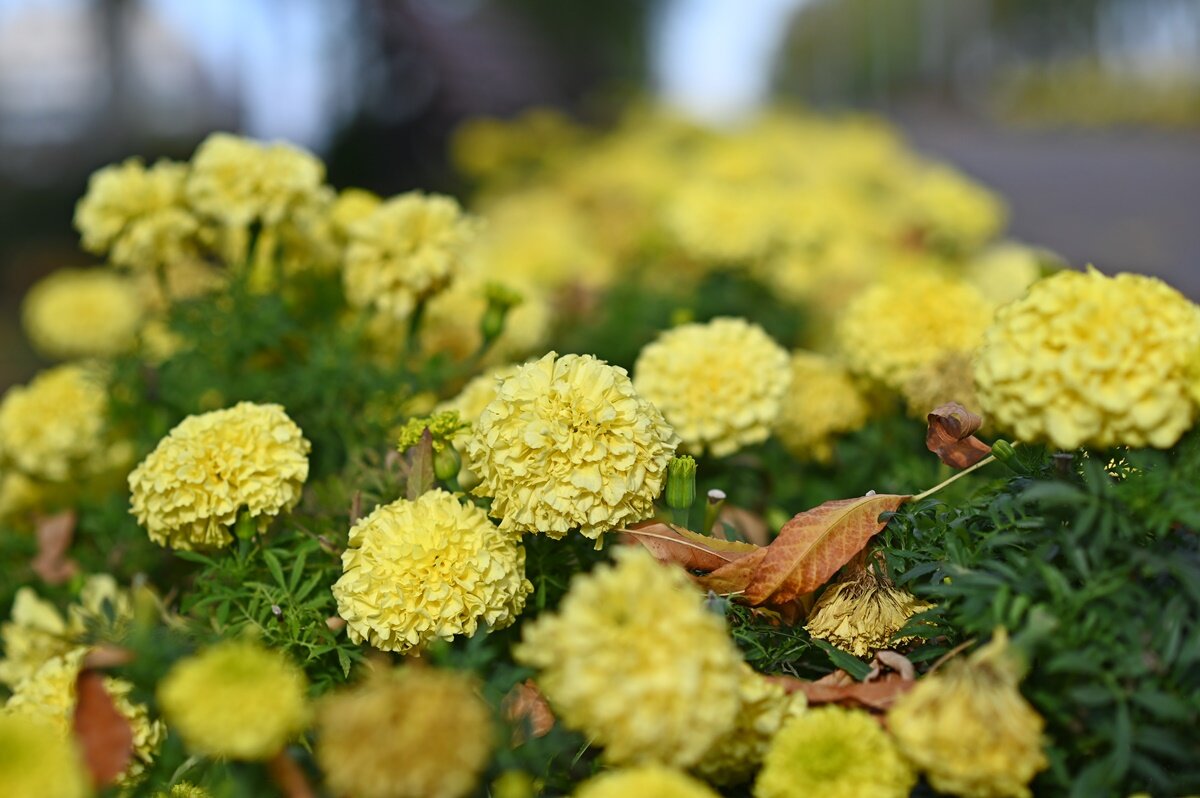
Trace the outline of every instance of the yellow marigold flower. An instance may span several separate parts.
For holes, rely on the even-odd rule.
[[[743,185],[736,181],[698,179],[682,184],[664,214],[664,224],[685,253],[700,260],[722,264],[741,265],[766,253],[776,237],[778,226],[777,214],[773,212],[774,194],[756,185]]]
[[[0,750],[5,754],[0,759],[0,795],[35,798],[86,798],[92,794],[87,773],[81,757],[72,740],[44,722],[28,718],[0,714]]]
[[[740,666],[739,695],[740,706],[734,727],[715,742],[694,769],[696,773],[710,783],[722,786],[740,784],[749,781],[760,766],[773,738],[788,720],[806,711],[807,702],[803,693],[788,694],[783,687],[770,681],[747,665]]]
[[[158,702],[169,727],[179,733],[190,752],[204,756],[249,760],[268,760],[305,728],[308,720],[305,675],[283,653],[266,648],[254,641],[226,640],[175,664],[158,685]]]
[[[43,502],[44,492],[41,486],[19,471],[8,469],[0,469],[0,520],[17,518],[38,507]]]
[[[427,492],[415,501],[401,500],[380,507],[351,527],[346,551],[342,553],[343,574],[332,587],[339,615],[347,621],[350,638],[356,642],[365,641],[382,650],[402,652],[421,647],[433,640],[474,635],[481,621],[496,629],[512,625],[533,587],[524,576],[525,553],[515,532],[496,529],[483,510],[439,489]]]
[[[1043,260],[1050,262],[1054,256],[1047,252],[1012,242],[1005,242],[990,247],[979,254],[967,264],[966,276],[979,290],[983,296],[998,307],[1021,298],[1030,286],[1042,276]]]
[[[1003,228],[1007,217],[1007,208],[998,196],[950,167],[943,165],[926,165],[910,176],[903,202],[906,209],[919,229],[933,240],[935,244],[946,245],[961,251],[969,251],[987,242]]]
[[[103,382],[94,371],[79,365],[68,364],[42,371],[28,385],[11,387],[0,399],[0,460],[6,460],[26,475],[48,481],[61,482],[75,476],[94,471],[95,460],[102,454],[108,399]]]
[[[108,271],[64,269],[52,274],[35,285],[26,296],[22,306],[22,319],[24,328],[35,349],[46,356],[61,359],[85,357],[109,357],[125,352],[133,346],[144,310],[137,287],[128,279]]]
[[[754,798],[806,798],[811,795],[826,798],[906,798],[916,783],[916,775],[901,756],[893,742],[869,713],[827,706],[808,711],[790,720],[776,736],[765,758],[763,767],[754,785]]]
[[[941,405],[956,401],[977,414],[982,412],[974,381],[973,353],[953,352],[915,370],[902,387],[902,393],[909,415],[924,422],[929,413]]]
[[[513,651],[518,662],[539,669],[538,685],[565,724],[579,730],[605,749],[604,756],[614,764],[653,763],[685,768],[699,761],[715,742],[733,728],[738,709],[740,655],[727,634],[722,619],[705,608],[700,594],[682,569],[662,565],[640,548],[623,547],[614,552],[615,562],[574,578],[556,614],[544,614],[523,627],[523,640]]]
[[[197,259],[199,251],[198,238],[200,225],[185,203],[184,188],[187,172],[187,165],[163,160],[148,168],[137,158],[131,158],[120,164],[106,167],[91,175],[86,195],[77,204],[74,223],[81,234],[83,249],[99,255],[107,254],[113,264],[141,271],[151,271],[170,263]]]
[[[907,591],[896,587],[891,580],[868,567],[860,570],[827,587],[814,605],[805,627],[812,637],[825,640],[833,645],[858,657],[911,640],[911,635],[894,640],[894,635],[905,626],[912,616],[931,609],[934,605],[921,601]]]
[[[989,643],[964,660],[953,661],[939,671],[919,681],[912,691],[899,699],[888,713],[888,725],[904,756],[926,775],[931,785],[940,792],[968,798],[1027,798],[1032,794],[1027,784],[1048,764],[1043,751],[1043,720],[1021,695],[1018,688],[1022,665],[1009,649],[1006,632],[1000,628]]]
[[[438,405],[436,410],[440,412],[453,411],[468,425],[456,435],[452,442],[460,453],[466,451],[474,426],[478,421],[487,405],[496,397],[500,384],[517,371],[517,364],[505,364],[490,369],[486,372],[471,379],[463,388],[457,396]],[[457,478],[459,485],[465,490],[470,490],[479,484],[479,477],[464,460]]]
[[[1045,441],[1065,450],[1091,445],[1170,448],[1193,423],[1197,409],[1189,394],[1188,364],[1200,341],[1200,309],[1157,278],[1126,273],[1109,278],[1092,269],[1086,273],[1062,272],[1036,283],[1025,297],[1001,309],[976,359],[975,377],[981,403],[995,424],[1025,441]]]
[[[279,224],[298,207],[312,200],[324,181],[324,167],[320,160],[305,150],[280,142],[266,144],[226,133],[213,133],[200,144],[193,156],[186,186],[187,199],[198,212],[232,228],[243,228],[257,221],[268,227]]]
[[[345,255],[343,276],[347,300],[355,307],[376,309],[399,319],[408,318],[419,303],[445,288],[459,269],[465,248],[473,233],[473,226],[464,216],[457,202],[449,197],[410,192],[383,203],[369,216],[352,227]]]
[[[280,405],[242,402],[232,408],[191,416],[178,424],[130,474],[131,511],[156,543],[178,549],[221,548],[233,541],[228,529],[243,511],[256,520],[261,532],[277,514],[297,505],[308,473],[308,454],[311,446]]]
[[[843,366],[831,359],[812,352],[798,351],[792,354],[790,364],[790,386],[783,397],[775,425],[775,432],[781,443],[795,456],[827,462],[832,458],[834,439],[839,435],[858,430],[866,424],[869,414],[868,404],[859,388]]]
[[[845,307],[835,332],[842,354],[852,371],[872,378],[899,391],[918,369],[953,352],[970,352],[978,346],[993,316],[993,308],[974,287],[962,280],[924,271],[879,283],[862,292]]]
[[[370,216],[382,204],[382,199],[374,193],[366,190],[355,188],[348,188],[338,193],[329,211],[330,218],[335,232],[340,239],[344,241],[350,237],[350,231],[352,227]]]
[[[707,451],[718,457],[727,456],[746,446],[766,440],[777,417],[790,379],[787,353],[759,327],[739,318],[718,318],[703,324],[686,324],[667,331],[642,350],[634,367],[634,386],[638,392],[657,407],[682,440],[682,450],[699,455]]]
[[[456,280],[445,290],[430,299],[426,308],[426,317],[420,332],[422,350],[431,353],[446,353],[456,359],[465,359],[478,352],[483,344],[482,323],[489,306],[487,295],[488,286],[475,275]],[[502,278],[504,287],[520,294],[521,301],[505,314],[503,330],[487,352],[485,362],[500,362],[523,357],[534,351],[542,349],[549,336],[556,311],[544,287],[506,274]],[[392,332],[395,341],[403,342],[405,332]]]
[[[483,410],[468,446],[470,468],[483,480],[474,490],[477,495],[494,497],[490,513],[500,519],[501,529],[543,533],[558,539],[575,527],[592,539],[612,528],[650,516],[654,501],[660,492],[678,440],[655,406],[638,395],[624,370],[589,356],[551,354],[522,366],[499,386],[497,397]]]
[[[577,798],[665,798],[719,798],[718,794],[703,783],[676,770],[656,765],[644,765],[604,773],[587,780],[573,795]]]
[[[333,793],[361,798],[461,798],[471,793],[490,758],[493,742],[493,721],[488,707],[478,695],[479,685],[466,674],[429,668],[408,667],[373,673],[363,684],[329,695],[318,707],[316,758]]]

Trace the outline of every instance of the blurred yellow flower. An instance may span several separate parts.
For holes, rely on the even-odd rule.
[[[834,360],[812,352],[797,351],[792,354],[790,362],[790,386],[783,397],[775,424],[775,433],[781,442],[794,456],[827,462],[832,458],[834,441],[837,436],[858,430],[866,424],[869,414],[868,404],[858,386],[841,364]]]
[[[439,404],[437,411],[457,411],[461,419],[470,425],[457,434],[453,441],[456,448],[460,453],[465,452],[472,435],[472,429],[481,416],[484,409],[496,396],[501,383],[516,372],[517,364],[505,364],[494,367],[470,380],[456,396]],[[459,485],[465,490],[471,490],[479,484],[479,476],[471,470],[465,458],[457,478]]]
[[[663,487],[667,466],[678,440],[655,407],[636,393],[625,371],[589,356],[551,354],[522,366],[499,386],[497,397],[483,410],[468,446],[469,466],[482,480],[473,493],[494,498],[489,514],[500,519],[500,529],[543,533],[558,539],[574,528],[593,539],[610,529],[652,515],[653,503]]]
[[[338,193],[329,210],[329,214],[335,233],[340,240],[345,241],[349,239],[351,230],[355,225],[369,217],[382,204],[382,199],[374,193],[363,189],[347,188]]]
[[[912,224],[936,246],[946,246],[956,251],[970,251],[986,243],[997,235],[1006,222],[1007,210],[1003,201],[992,192],[945,165],[930,164],[913,170],[906,206]]]
[[[262,532],[274,517],[298,504],[308,472],[308,456],[311,446],[280,405],[242,402],[235,407],[187,417],[130,473],[131,511],[156,543],[178,549],[221,548],[234,540],[228,530],[242,512],[254,519]]]
[[[928,414],[941,405],[951,402],[957,402],[973,412],[981,415],[982,411],[974,380],[974,353],[962,352],[952,352],[915,370],[902,387],[901,392],[909,415],[924,422]]]
[[[132,348],[145,311],[138,291],[133,281],[109,271],[64,269],[53,273],[33,286],[22,303],[22,320],[24,328],[34,348],[47,357],[62,359],[85,357],[109,357],[120,354]]]
[[[4,754],[0,759],[0,795],[25,798],[86,798],[92,794],[88,777],[82,758],[73,741],[42,721],[0,713],[0,749]]]
[[[575,577],[556,614],[545,613],[523,627],[523,640],[513,651],[518,662],[538,669],[537,683],[562,721],[604,748],[604,758],[616,764],[655,763],[685,768],[698,762],[719,738],[734,727],[739,705],[740,654],[728,636],[722,619],[705,608],[701,595],[681,568],[660,564],[641,548],[623,547],[614,552],[615,563]]]
[[[965,277],[974,284],[985,298],[997,306],[1003,305],[1022,297],[1030,286],[1042,276],[1043,262],[1054,258],[1050,253],[1013,242],[1001,242],[978,253],[966,266]]]
[[[347,621],[350,638],[356,642],[364,641],[383,650],[403,652],[421,648],[432,640],[474,635],[482,621],[492,628],[511,626],[533,588],[524,575],[525,554],[516,532],[497,529],[481,508],[460,502],[455,496],[439,489],[425,493],[415,501],[401,500],[379,507],[351,527],[346,550],[342,554],[343,574],[332,587],[339,615]]]
[[[103,459],[108,398],[103,381],[96,371],[81,365],[67,364],[42,371],[27,385],[10,387],[0,399],[0,463],[5,461],[28,476],[58,483],[95,471]]]
[[[703,324],[688,324],[666,331],[641,351],[634,369],[634,385],[637,391],[658,408],[682,440],[682,450],[698,455],[708,452],[717,457],[725,457],[748,445],[767,440],[790,382],[787,352],[770,338],[764,330],[739,318],[719,318]]]
[[[577,798],[718,798],[718,794],[702,782],[676,770],[656,765],[643,765],[606,772],[587,780],[572,794]]]
[[[737,182],[708,179],[693,179],[682,184],[670,201],[664,213],[665,226],[685,253],[698,260],[727,265],[745,265],[750,261],[766,254],[773,243],[778,227],[773,196],[760,185],[741,185]]]

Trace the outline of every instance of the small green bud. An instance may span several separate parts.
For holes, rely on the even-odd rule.
[[[238,539],[245,540],[249,540],[253,538],[257,531],[257,525],[254,519],[244,507],[239,512],[235,525],[235,535]]]
[[[462,466],[462,459],[454,445],[447,441],[441,450],[436,452],[434,456],[434,472],[437,479],[444,482],[448,482],[456,478]]]
[[[693,457],[685,455],[681,457],[673,457],[668,466],[668,475],[665,496],[666,503],[669,508],[681,510],[690,509],[695,500],[696,494],[695,478],[696,474],[696,462]]]
[[[489,283],[485,288],[485,295],[488,304],[481,322],[481,332],[485,342],[492,343],[503,331],[507,316],[510,310],[522,302],[523,298],[518,292],[506,286],[496,283]]]
[[[995,458],[1016,473],[1020,474],[1024,473],[1016,458],[1016,452],[1014,446],[1009,442],[1000,438],[992,444],[992,453]]]

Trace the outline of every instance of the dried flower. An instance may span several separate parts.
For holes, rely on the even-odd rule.
[[[858,430],[866,424],[870,410],[860,389],[842,366],[834,360],[811,352],[797,351],[792,354],[790,364],[791,375],[790,386],[784,395],[775,425],[775,432],[781,442],[794,456],[827,462],[832,458],[834,439],[839,435]]]
[[[0,713],[0,749],[4,754],[0,759],[0,795],[35,798],[85,798],[91,794],[88,777],[81,757],[71,739],[43,721]]]
[[[468,446],[470,468],[483,480],[474,493],[494,498],[490,511],[503,529],[543,533],[558,539],[574,528],[593,539],[609,529],[647,517],[653,512],[653,502],[663,488],[667,466],[678,440],[657,409],[636,392],[625,371],[589,356],[551,354],[522,366],[499,387],[497,396],[482,412]]]
[[[274,516],[297,505],[308,473],[307,455],[311,446],[280,405],[243,402],[228,409],[190,416],[175,427],[129,476],[132,511],[156,543],[178,549],[219,548],[233,542],[229,530],[241,511],[256,520],[261,532]]]
[[[825,589],[812,609],[805,627],[812,637],[826,640],[835,646],[860,658],[874,651],[912,640],[912,635],[893,640],[895,634],[904,627],[912,616],[930,609],[934,606],[920,600],[907,591],[896,587],[888,578],[868,567],[858,569]]]
[[[615,551],[616,565],[601,565],[588,574],[575,577],[556,614],[544,614],[524,626],[522,643],[513,651],[518,662],[539,669],[538,685],[562,720],[604,747],[605,757],[614,764],[657,763],[684,768],[696,763],[734,723],[738,708],[739,654],[726,633],[722,618],[705,610],[701,596],[682,569],[661,565],[642,549],[624,548]]]
[[[719,318],[704,324],[687,324],[665,332],[641,351],[635,366],[635,389],[658,408],[682,439],[682,448],[690,453],[724,457],[748,445],[764,441],[768,437],[789,384],[788,354],[758,326],[736,318]]]
[[[575,798],[706,798],[718,798],[717,794],[702,782],[676,770],[656,765],[643,765],[603,773],[588,780],[574,793]]]
[[[40,281],[27,294],[22,305],[23,326],[33,346],[45,356],[60,359],[87,357],[112,357],[132,348],[145,311],[138,290],[131,280],[107,270],[61,269]]]
[[[11,387],[0,399],[0,460],[6,460],[26,475],[48,481],[61,482],[93,471],[102,458],[108,399],[103,383],[96,373],[82,366],[69,364],[52,368],[38,374],[28,385]]]

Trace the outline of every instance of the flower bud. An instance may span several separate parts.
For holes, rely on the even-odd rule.
[[[696,491],[695,479],[696,471],[696,463],[693,457],[686,455],[678,457],[673,457],[668,466],[668,476],[665,497],[668,508],[681,510],[689,509],[695,501]]]
[[[437,479],[444,482],[448,482],[456,478],[462,467],[462,458],[454,446],[450,441],[446,441],[445,445],[434,454],[434,472]]]
[[[1014,446],[1009,442],[1002,439],[998,439],[993,443],[991,452],[994,457],[1015,473],[1021,474],[1025,473],[1016,459],[1016,452]]]

